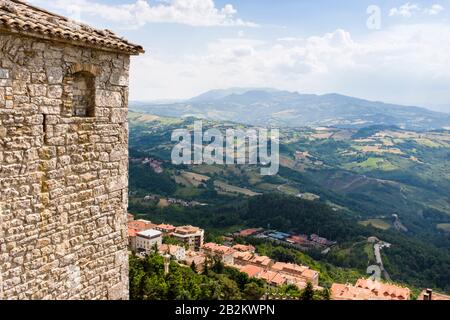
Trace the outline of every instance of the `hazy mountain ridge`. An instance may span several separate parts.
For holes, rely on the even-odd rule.
[[[171,103],[131,103],[132,108],[161,116],[184,117],[193,116],[213,120],[239,122],[252,125],[264,125],[296,127],[303,126],[327,126],[357,128],[375,125],[393,125],[408,129],[421,130],[429,130],[450,127],[450,114],[436,112],[424,108],[391,104],[376,101],[372,101],[336,94],[315,95],[264,88],[233,88],[222,90],[212,90],[186,101]]]

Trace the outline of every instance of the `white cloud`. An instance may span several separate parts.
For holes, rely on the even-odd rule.
[[[131,4],[109,5],[86,0],[30,0],[34,4],[59,10],[77,20],[83,20],[84,16],[99,18],[118,23],[131,27],[140,27],[150,23],[175,23],[193,26],[229,26],[256,27],[257,24],[236,18],[237,11],[231,4],[227,4],[222,8],[217,8],[213,0],[169,0],[153,4],[146,0],[136,0],[136,2]]]
[[[186,98],[210,89],[238,86],[259,87],[273,87],[304,92],[321,93],[336,92],[373,99],[390,101],[399,103],[425,105],[429,103],[447,103],[450,99],[450,58],[448,54],[450,50],[450,27],[442,24],[423,24],[419,25],[401,25],[370,34],[356,41],[349,32],[339,29],[321,36],[315,36],[282,42],[268,42],[246,38],[222,39],[210,43],[203,54],[172,57],[162,56],[150,56],[138,58],[133,65],[132,80],[132,99],[169,98]]]
[[[438,4],[435,4],[430,7],[432,8],[428,8],[424,9],[424,12],[429,15],[437,15],[443,11],[444,9],[444,7]]]
[[[414,15],[416,14],[437,15],[443,11],[444,7],[438,4],[434,4],[429,8],[422,8],[420,5],[416,4],[412,4],[408,2],[403,5],[399,7],[395,7],[391,9],[389,15],[392,16],[400,16],[404,18],[410,18]]]
[[[421,9],[420,8],[417,4],[410,4],[409,2],[403,5],[398,8],[392,8],[390,11],[389,15],[392,16],[401,16],[407,18],[412,17],[413,13],[417,12]]]

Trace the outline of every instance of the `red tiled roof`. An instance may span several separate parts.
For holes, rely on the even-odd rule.
[[[244,252],[236,251],[233,255],[235,259],[237,259],[247,261],[251,260],[254,256],[254,254],[248,252]]]
[[[269,283],[277,285],[277,286],[282,285],[286,283],[286,279],[280,274],[276,272],[270,271],[265,271],[261,273],[257,276],[260,279],[266,280]]]
[[[308,244],[311,242],[306,238],[308,237],[298,236],[292,236],[288,238],[287,237],[286,241],[291,242],[297,244]]]
[[[269,266],[272,262],[272,261],[269,257],[265,256],[254,256],[252,260],[251,258],[251,262],[262,265],[263,266]]]
[[[175,229],[175,233],[186,235],[187,234],[194,234],[202,231],[202,229],[193,226],[187,225],[188,226],[184,226],[176,227]]]
[[[168,232],[173,231],[177,228],[175,226],[168,224],[158,224],[160,225],[156,225],[156,229],[157,228],[161,230],[170,231]]]
[[[239,251],[244,252],[254,252],[256,250],[254,246],[248,245],[237,244],[232,247],[232,248]]]
[[[276,262],[272,267],[272,269],[274,269],[278,271],[284,271],[289,272],[302,274],[301,273],[308,269],[307,267],[298,265],[297,264],[278,262]]]
[[[320,273],[316,271],[311,269],[306,269],[302,272],[302,276],[307,279],[313,279],[317,278],[317,277],[319,274]]]
[[[132,221],[128,222],[128,228],[134,229],[138,232],[139,232],[154,228],[156,225],[152,223],[149,221],[137,220]]]
[[[380,296],[382,296],[401,299],[409,299],[410,295],[410,289],[408,288],[402,287],[395,285],[383,283],[378,281],[374,281],[370,279],[359,279],[356,284],[356,288],[357,287],[368,289],[375,293],[376,293]]]
[[[254,266],[255,265],[245,265],[245,266],[240,268],[240,271],[247,274],[250,277],[254,277],[261,273],[263,270],[262,268]]]
[[[260,231],[260,229],[254,228],[250,229],[246,229],[239,232],[239,235],[242,236],[249,236],[254,234]]]
[[[228,254],[232,254],[236,251],[235,250],[227,246],[220,245],[215,243],[205,243],[202,248],[205,250],[210,251],[216,254],[220,254],[223,255]]]
[[[129,221],[128,224],[128,233],[129,237],[136,237],[137,235],[137,233],[148,230],[153,229],[155,225],[149,221],[137,220],[133,220],[135,221]]]
[[[333,299],[338,300],[410,300],[410,289],[390,284],[386,284],[378,281],[373,281],[369,279],[359,279],[355,286],[348,284],[333,284],[331,290],[331,295]]]
[[[141,46],[133,44],[124,39],[119,37],[109,30],[103,30],[95,29],[82,23],[76,22],[64,17],[33,6],[23,1],[17,0],[0,0],[0,30],[14,33],[18,33],[44,39],[76,44],[81,46],[94,47],[100,50],[106,50],[125,53],[132,55],[136,55],[145,52]]]
[[[369,290],[355,287],[353,285],[345,284],[340,284],[334,283],[331,288],[331,298],[334,300],[369,300],[372,295],[372,294]]]

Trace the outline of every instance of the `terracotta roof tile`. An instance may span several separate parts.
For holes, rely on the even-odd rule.
[[[244,252],[253,252],[255,251],[255,247],[248,245],[237,244],[232,247],[232,248],[239,251]]]
[[[210,251],[213,253],[223,255],[229,255],[234,253],[236,251],[230,247],[221,245],[214,243],[205,243],[202,248],[205,250]]]
[[[339,300],[410,300],[410,289],[394,285],[382,283],[381,282],[363,279],[359,279],[355,286],[348,284],[333,284],[331,288],[331,293],[332,299]]]
[[[311,269],[307,269],[302,272],[302,276],[307,279],[314,279],[318,277],[319,273],[316,271]]]
[[[27,35],[40,38],[64,42],[68,42],[82,46],[93,47],[102,50],[121,52],[133,55],[144,53],[144,49],[141,46],[133,44],[124,39],[119,37],[109,30],[103,30],[95,29],[87,25],[73,21],[67,18],[36,7],[22,1],[16,0],[0,0],[0,30]]]
[[[356,287],[364,288],[370,290],[379,296],[389,297],[400,299],[410,299],[410,289],[403,287],[371,280],[369,279],[359,279],[356,284]]]
[[[239,235],[244,237],[252,235],[260,231],[262,229],[255,228],[251,228],[253,229],[246,229],[239,232]]]
[[[266,280],[269,283],[274,284],[278,286],[285,284],[287,280],[280,274],[276,272],[270,271],[265,271],[261,273],[257,276],[260,279]]]
[[[131,237],[136,237],[136,233],[137,233],[135,229],[129,228],[128,229],[128,236]]]
[[[276,262],[272,267],[272,269],[274,269],[278,271],[283,271],[297,273],[302,273],[309,268],[306,268],[308,267],[297,265],[297,264],[278,262]]]
[[[255,265],[246,265],[240,268],[241,273],[242,272],[245,273],[250,277],[254,277],[261,273],[263,270],[262,268],[254,266]]]

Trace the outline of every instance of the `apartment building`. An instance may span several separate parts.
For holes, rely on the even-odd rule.
[[[162,244],[162,234],[159,230],[149,229],[151,230],[147,230],[140,232],[139,231],[136,235],[136,251],[149,253],[153,251],[155,247],[155,245],[159,248]]]
[[[165,234],[163,235],[170,235],[175,231],[176,227],[172,225],[168,224],[159,224],[154,227],[154,229],[159,231],[163,233]]]
[[[203,245],[204,239],[204,230],[197,227],[191,226],[182,226],[180,227],[176,227],[174,231],[172,232],[171,236],[175,239],[181,242],[185,245],[191,250],[199,251]]]
[[[153,229],[156,225],[146,220],[129,220],[128,225],[128,241],[129,249],[134,252],[136,252],[136,241],[137,233],[147,230]]]

